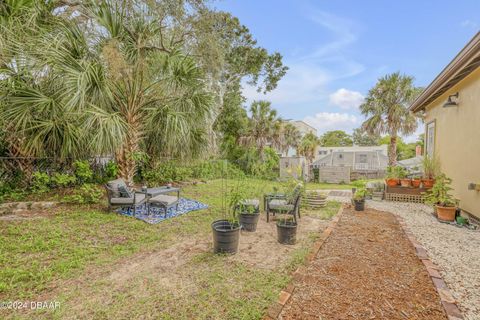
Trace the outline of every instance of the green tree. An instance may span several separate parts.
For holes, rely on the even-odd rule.
[[[323,134],[320,138],[320,145],[324,147],[350,146],[352,146],[353,142],[352,137],[345,132],[341,130],[336,130],[332,131],[328,131]]]
[[[408,110],[409,105],[417,95],[419,90],[414,87],[412,77],[406,76],[398,72],[384,76],[379,79],[376,85],[370,90],[364,102],[360,107],[361,113],[368,118],[362,126],[365,130],[372,134],[388,134],[390,138],[388,154],[389,156],[389,165],[396,165],[397,157],[397,140],[400,134],[407,135],[411,134],[416,130],[417,124],[417,120]]]
[[[281,153],[287,155],[289,149],[292,148],[297,149],[302,137],[300,131],[293,124],[289,123],[284,123],[283,128],[282,126],[281,143],[281,147],[280,149]]]
[[[380,136],[376,134],[371,134],[362,128],[358,128],[353,130],[352,138],[354,145],[363,146],[374,146],[379,145]]]
[[[249,145],[255,145],[260,156],[263,157],[263,151],[268,142],[271,142],[274,135],[278,129],[277,125],[280,120],[277,115],[277,111],[271,107],[271,103],[267,101],[254,101],[250,106],[251,117],[249,123],[249,128],[247,134],[244,138],[244,141]]]
[[[2,29],[2,57],[7,51],[15,57],[23,57],[15,65],[7,64],[7,70],[2,70],[7,76],[2,77],[2,96],[5,96],[2,119],[25,137],[22,147],[34,155],[53,155],[61,158],[86,153],[96,154],[115,153],[119,167],[119,175],[131,183],[136,170],[136,158],[143,144],[151,153],[187,156],[199,154],[207,142],[209,125],[213,115],[212,100],[206,88],[202,71],[192,58],[181,52],[185,33],[172,31],[177,29],[174,21],[167,23],[165,19],[165,11],[151,2],[140,2],[133,6],[126,2],[103,1],[78,3],[76,8],[89,22],[83,24],[51,14],[55,8],[50,8],[51,18],[47,28],[56,32],[45,32],[39,38],[33,30],[27,36],[29,41],[20,41],[15,38],[17,30],[6,27]]]
[[[314,134],[310,132],[303,136],[298,146],[298,154],[304,156],[310,164],[311,164],[315,157],[315,153],[317,146],[319,146],[320,142],[319,138]]]

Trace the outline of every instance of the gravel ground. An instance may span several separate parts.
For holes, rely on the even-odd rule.
[[[378,210],[387,211],[403,217],[405,222],[418,241],[427,249],[430,259],[442,269],[441,274],[448,285],[466,319],[471,320],[480,320],[480,231],[474,231],[438,222],[431,214],[432,209],[426,205],[409,203],[367,201],[367,206]],[[329,197],[329,199],[349,203],[350,199],[346,197]]]

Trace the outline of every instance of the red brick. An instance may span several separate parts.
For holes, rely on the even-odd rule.
[[[287,292],[282,290],[280,293],[278,303],[282,305],[283,307],[286,304],[291,296],[291,294]]]
[[[428,259],[428,255],[426,250],[422,247],[420,248],[416,248],[416,252],[418,257],[421,259]]]
[[[438,289],[446,289],[447,287],[447,286],[443,279],[436,278],[432,278],[432,280],[434,284],[438,291]]]
[[[427,259],[423,259],[422,261],[424,265],[428,268],[435,269],[435,270],[439,270],[438,266],[437,266],[430,261],[432,260]]]
[[[293,294],[294,290],[295,290],[295,286],[291,283],[283,290],[291,294]]]
[[[460,311],[456,305],[456,304],[451,303],[443,301],[442,300],[442,304],[445,309],[446,312],[449,317],[455,317],[461,319],[463,319],[463,317]]]
[[[455,303],[456,301],[454,297],[453,297],[448,289],[437,289],[438,292],[440,296],[441,300],[449,303]]]
[[[283,308],[283,306],[278,303],[276,303],[271,306],[270,307],[267,312],[267,316],[273,319],[277,319]]]
[[[439,272],[438,271],[438,270],[431,268],[427,268],[427,271],[432,278],[437,278],[441,279],[442,278]]]

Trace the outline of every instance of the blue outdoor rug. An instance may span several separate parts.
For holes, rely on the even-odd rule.
[[[178,216],[187,213],[191,211],[199,210],[208,208],[208,205],[202,203],[198,201],[193,200],[184,198],[180,198],[178,205],[178,210],[174,207],[169,209],[165,217],[165,210],[161,208],[152,207],[150,210],[150,214],[148,214],[148,208],[146,204],[141,205],[136,207],[136,213],[137,214],[133,215],[133,207],[129,213],[128,209],[119,209],[117,212],[123,215],[134,217],[141,220],[151,224],[156,224],[164,220]]]

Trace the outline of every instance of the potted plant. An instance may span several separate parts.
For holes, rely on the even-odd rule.
[[[422,181],[420,176],[413,176],[411,182],[412,186],[415,188],[419,188],[421,184]]]
[[[255,232],[260,215],[259,208],[257,205],[250,204],[246,203],[248,204],[241,204],[239,208],[240,208],[239,215],[239,222],[243,230],[250,232]]]
[[[423,167],[423,176],[422,183],[425,188],[432,188],[435,182],[435,178],[438,173],[439,173],[440,169],[440,165],[438,159],[435,157],[425,156],[422,163]]]
[[[236,213],[236,208],[240,205],[243,198],[243,194],[238,186],[231,189],[228,195],[224,193],[224,203],[228,204],[224,210],[224,218],[219,220],[214,221],[211,225],[213,234],[214,253],[230,253],[235,254],[238,250],[239,238],[241,226],[238,220],[238,217]]]
[[[278,219],[276,223],[277,233],[277,241],[282,244],[292,245],[296,243],[297,224],[293,217],[287,214],[283,214],[282,219]]]
[[[439,220],[451,222],[455,221],[456,211],[456,199],[449,193],[452,189],[450,185],[452,180],[443,174],[441,174],[436,177],[436,180],[431,190],[428,191],[425,201],[429,204],[435,207],[437,216]]]
[[[394,187],[400,184],[400,180],[399,180],[402,175],[402,171],[403,173],[403,177],[405,176],[404,174],[404,170],[402,167],[396,166],[389,166],[387,169],[386,178],[385,180],[387,185],[390,187]]]
[[[352,199],[356,211],[364,211],[365,209],[365,199],[368,194],[369,194],[368,190],[364,187],[360,187],[359,189],[358,187]]]

